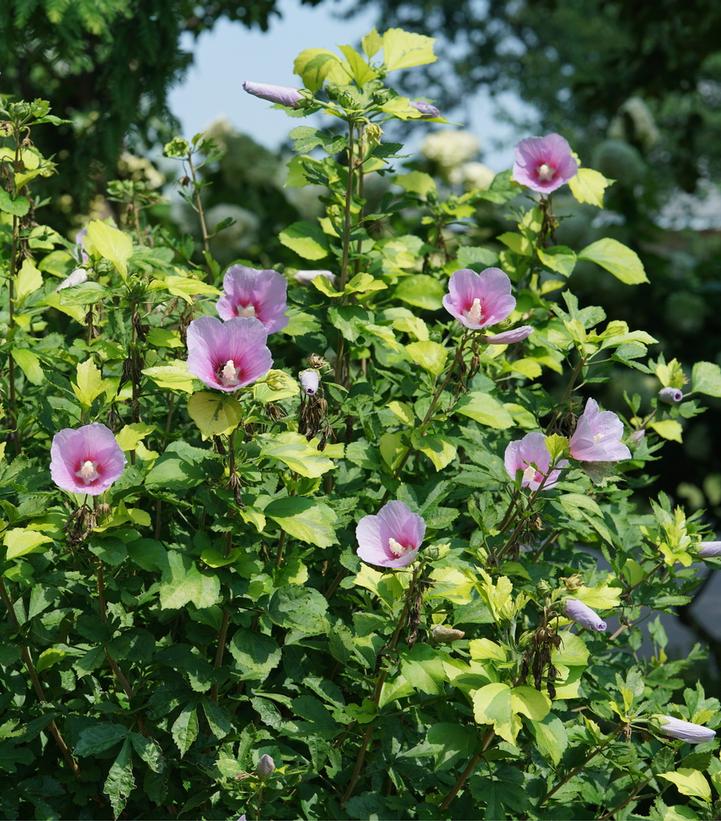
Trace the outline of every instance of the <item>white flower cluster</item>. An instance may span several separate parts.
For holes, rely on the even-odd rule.
[[[452,169],[449,174],[449,179],[452,184],[456,185],[460,185],[467,190],[485,190],[489,188],[495,176],[495,172],[490,168],[481,162],[474,161],[463,164]]]
[[[618,139],[625,139],[629,136],[625,132],[623,119],[624,115],[630,119],[633,130],[633,134],[642,144],[645,149],[650,149],[658,142],[660,135],[653,116],[647,104],[639,97],[634,96],[625,101],[619,110],[618,114],[611,123],[609,130],[609,136]]]
[[[426,158],[435,162],[446,169],[452,169],[472,159],[478,153],[480,146],[478,139],[472,134],[466,131],[455,131],[445,130],[431,133],[425,138],[421,146],[421,152]]]

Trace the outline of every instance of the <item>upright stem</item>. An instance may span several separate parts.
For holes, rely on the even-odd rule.
[[[374,721],[370,721],[367,726],[363,736],[354,767],[348,784],[341,800],[341,804],[345,804],[352,795],[361,774],[367,750],[374,731]],[[405,602],[391,639],[382,652],[392,652],[396,647],[409,613],[412,602],[415,597],[418,586],[418,581],[422,572],[422,565],[414,573],[406,597]],[[378,708],[383,687],[389,672],[389,668],[383,668],[379,673],[375,683],[372,699],[374,706]]]
[[[354,124],[352,120],[348,122],[348,143],[347,154],[348,158],[346,187],[344,201],[342,247],[342,252],[339,285],[339,290],[343,291],[348,281],[348,273],[350,250],[351,217],[354,179]],[[345,340],[340,331],[334,373],[336,382],[342,385],[346,385],[348,374],[347,356]]]
[[[200,223],[203,248],[206,255],[210,255],[210,240],[204,208],[200,194],[200,190],[197,179],[196,169],[192,158],[192,154],[189,154],[187,160],[191,176],[193,187],[193,196]]]
[[[467,765],[439,807],[442,811],[446,811],[458,793],[463,787],[467,780],[473,773],[490,745],[495,735],[492,727],[487,730],[484,736],[481,748],[469,761]]]
[[[21,656],[29,675],[38,700],[42,703],[49,703],[36,669],[29,648],[23,642],[20,647]],[[79,768],[55,721],[51,720],[48,726],[49,731],[69,768],[77,778],[79,772]],[[0,595],[8,612],[8,616],[14,629],[19,632],[20,626],[14,610],[12,601],[2,578],[0,578]]]
[[[230,615],[228,609],[224,607],[223,611],[221,624],[218,635],[218,645],[216,651],[214,662],[214,668],[217,672],[222,666],[227,639]],[[210,696],[213,701],[217,701],[218,695],[218,684],[216,683],[212,686]]]
[[[8,357],[8,410],[10,434],[10,440],[13,444],[15,451],[19,453],[20,445],[19,433],[17,429],[17,403],[15,377],[15,364],[12,352],[12,344],[14,336],[15,316],[14,318],[15,280],[17,272],[19,232],[19,219],[18,215],[13,215],[12,224],[11,254],[8,287],[8,342],[9,346]],[[15,180],[15,174],[18,170],[20,158],[20,134],[16,128],[14,132],[15,145],[14,160],[11,177],[12,181],[12,195],[14,199],[17,192]]]

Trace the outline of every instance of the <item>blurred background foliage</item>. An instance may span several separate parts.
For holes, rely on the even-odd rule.
[[[499,110],[497,115],[515,121],[518,133],[563,132],[584,162],[617,181],[606,194],[610,214],[577,203],[562,192],[554,201],[561,224],[555,240],[577,247],[609,235],[633,247],[643,259],[652,284],[631,290],[581,263],[574,274],[578,296],[655,335],[667,359],[721,361],[721,197],[718,186],[721,158],[721,4],[708,0],[658,0],[654,4],[609,0],[353,0],[352,11],[375,10],[380,29],[395,25],[439,37],[439,63],[427,67],[405,92],[434,100],[451,120],[462,120],[466,100],[481,88],[501,100],[508,94],[523,102],[522,113]],[[130,180],[170,196],[178,169],[147,161],[179,127],[167,105],[168,93],[192,64],[193,54],[182,44],[225,19],[267,31],[280,11],[278,0],[5,0],[0,7],[0,92],[28,99],[44,96],[69,123],[61,129],[48,129],[42,149],[56,158],[61,170],[49,188],[56,227],[69,233],[78,214],[120,215],[118,203],[101,196],[110,179]],[[294,220],[316,214],[322,192],[288,186],[285,151],[271,151],[220,119],[208,128],[219,154],[205,166],[205,196],[210,224],[234,221],[213,240],[212,251],[222,265],[240,257],[270,266],[286,262],[288,251],[277,241],[277,231]],[[689,422],[683,445],[669,450],[656,491],[664,488],[692,509],[706,507],[721,528],[721,432],[717,408]],[[451,192],[488,186],[493,173],[481,163],[480,147],[473,135],[440,126],[425,141],[413,166],[442,176]],[[630,374],[610,383],[607,405],[623,409],[623,390],[653,396],[660,385],[651,378]],[[150,217],[195,232],[195,216],[179,201],[157,206],[149,196]],[[474,215],[477,244],[490,243],[507,227],[493,222],[482,207]],[[305,5],[327,4],[330,13],[339,7],[331,0],[301,0]],[[379,177],[369,197],[380,196],[385,183]],[[292,53],[278,56],[290,64]]]

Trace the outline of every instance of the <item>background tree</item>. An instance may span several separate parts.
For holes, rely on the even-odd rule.
[[[71,123],[39,138],[44,152],[59,159],[62,172],[55,180],[54,193],[72,193],[75,204],[66,200],[67,208],[83,208],[92,194],[108,176],[114,177],[116,162],[126,142],[141,149],[162,142],[177,126],[167,106],[167,93],[192,63],[192,53],[182,48],[181,37],[188,32],[197,37],[222,18],[266,30],[273,15],[279,14],[276,0],[65,0],[5,0],[0,8],[0,91],[23,99],[51,98],[54,106]],[[300,0],[307,5],[315,5],[320,0]]]

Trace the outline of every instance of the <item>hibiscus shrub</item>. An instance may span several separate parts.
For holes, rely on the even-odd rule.
[[[585,166],[558,134],[521,141],[512,170],[463,195],[416,168],[399,143],[383,141],[383,126],[418,129],[446,121],[432,104],[400,97],[386,83],[393,72],[435,61],[432,39],[394,29],[364,37],[361,50],[306,49],[294,61],[302,89],[247,84],[245,89],[299,117],[319,113],[324,127],[296,126],[288,185],[318,185],[324,216],[288,225],[278,237],[288,252],[279,272],[243,259],[223,273],[212,257],[214,227],[205,219],[202,170],[217,150],[205,137],[170,142],[165,154],[183,165],[183,195],[198,214],[203,247],[148,218],[142,185],[115,186],[118,221],[91,219],[74,244],[40,223],[43,179],[54,167],[33,145],[33,132],[59,123],[44,103],[4,102],[0,160],[3,263],[7,282],[3,310],[2,598],[0,806],[6,818],[506,818],[718,818],[721,769],[715,738],[719,703],[690,678],[703,648],[672,661],[659,615],[688,602],[699,584],[699,561],[717,562],[718,548],[699,514],[688,516],[666,496],[653,496],[648,470],[701,407],[701,395],[721,395],[721,370],[713,363],[694,364],[690,394],[681,364],[647,356],[653,337],[576,300],[570,288],[577,259],[635,288],[648,280],[637,254],[610,238],[576,250],[557,244],[553,191],[567,185],[575,199],[601,209],[608,178]],[[635,393],[616,411],[603,408],[603,384],[622,369],[658,380],[659,396],[646,407]],[[491,206],[515,229],[470,245],[475,212]],[[371,206],[368,193],[379,177],[387,184]]]

